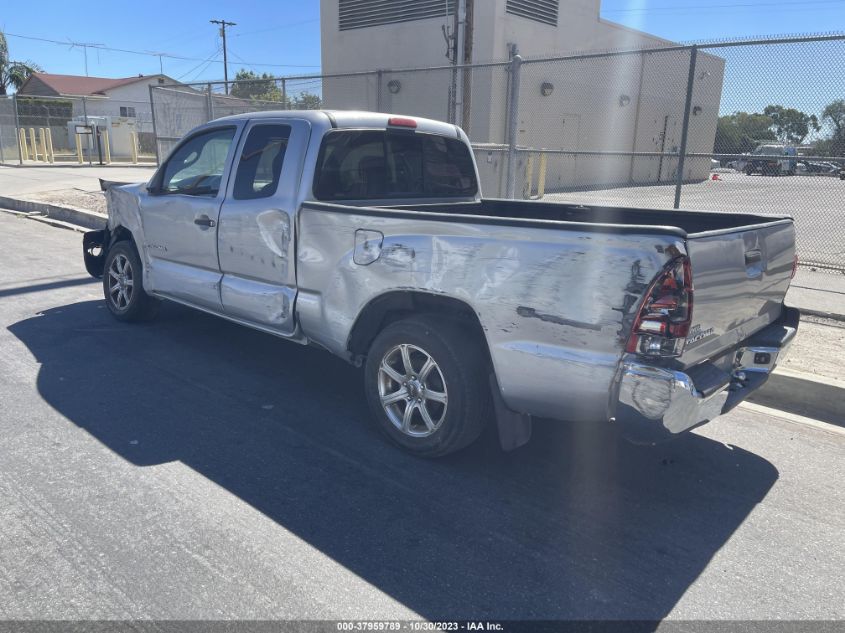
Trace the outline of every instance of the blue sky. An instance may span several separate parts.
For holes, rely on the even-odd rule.
[[[205,80],[223,78],[216,28],[207,21],[213,17],[238,22],[230,31],[230,70],[244,66],[278,74],[301,74],[318,70],[320,62],[319,4],[318,0],[256,0],[238,3],[211,0],[198,3],[154,0],[117,9],[118,3],[90,0],[81,5],[65,2],[7,2],[15,8],[0,15],[0,27],[8,33],[64,41],[90,42],[130,50],[160,52],[193,59],[162,59],[165,73],[184,80]],[[845,31],[845,0],[603,0],[602,17],[673,40],[682,41],[792,33]],[[13,58],[34,60],[51,73],[84,74],[83,51],[78,48],[9,36]],[[89,75],[124,76],[159,71],[159,57],[88,49]]]
[[[320,55],[319,0],[256,0],[238,3],[210,0],[200,3],[154,0],[117,9],[118,3],[89,0],[82,5],[65,2],[14,2],[14,10],[0,14],[0,28],[7,32],[13,59],[32,59],[51,73],[84,74],[83,49],[69,46],[71,41],[94,43],[117,49],[165,53],[186,59],[160,58],[165,74],[183,81],[203,81],[223,78],[218,29],[207,20],[224,18],[238,24],[229,31],[230,74],[243,67],[279,75],[319,73]],[[669,39],[682,42],[768,35],[845,31],[845,0],[603,0],[602,17]],[[778,48],[771,57],[761,50],[735,50],[721,54],[729,60],[722,111],[757,110],[774,101],[816,113],[833,98],[841,97],[843,42],[792,51]],[[118,77],[159,72],[159,56],[116,51],[88,49],[89,75]],[[15,36],[56,40],[69,43],[57,44]],[[795,90],[795,81],[814,90]]]

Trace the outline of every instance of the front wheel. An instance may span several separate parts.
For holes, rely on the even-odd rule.
[[[113,245],[107,254],[104,267],[103,282],[104,299],[109,310],[116,319],[123,321],[138,321],[152,319],[158,311],[159,301],[145,292],[143,285],[142,274],[142,266],[139,255],[131,242],[123,241]]]
[[[372,413],[380,429],[394,442],[413,454],[426,457],[438,457],[461,449],[478,438],[489,414],[490,399],[483,343],[462,326],[449,320],[420,315],[392,323],[377,336],[370,349],[365,368],[365,390]]]

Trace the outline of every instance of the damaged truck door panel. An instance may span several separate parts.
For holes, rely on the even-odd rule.
[[[533,416],[617,425],[625,435],[641,441],[655,441],[681,433],[726,412],[764,383],[795,335],[799,314],[782,303],[795,267],[795,236],[792,218],[730,213],[676,212],[481,198],[472,151],[465,134],[453,125],[420,118],[361,112],[298,111],[256,113],[223,118],[198,127],[179,143],[148,184],[110,186],[108,228],[84,235],[83,246],[88,272],[102,279],[107,307],[116,318],[128,321],[152,318],[161,299],[172,300],[302,344],[317,345],[363,368],[366,397],[378,426],[392,440],[414,454],[438,457],[474,442],[487,422],[497,424],[503,448],[513,448],[528,440]]]

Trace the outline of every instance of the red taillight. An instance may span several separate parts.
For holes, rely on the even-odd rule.
[[[632,326],[632,330],[626,346],[626,352],[654,356],[680,356],[691,325],[693,302],[693,288],[690,261],[687,257],[679,257],[666,265],[649,287]]]
[[[417,123],[414,119],[403,117],[391,117],[388,121],[388,126],[396,127],[415,128],[417,127]]]

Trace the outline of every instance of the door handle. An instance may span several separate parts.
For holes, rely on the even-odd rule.
[[[196,225],[208,227],[214,227],[216,224],[216,222],[205,215],[195,218],[194,222]]]

